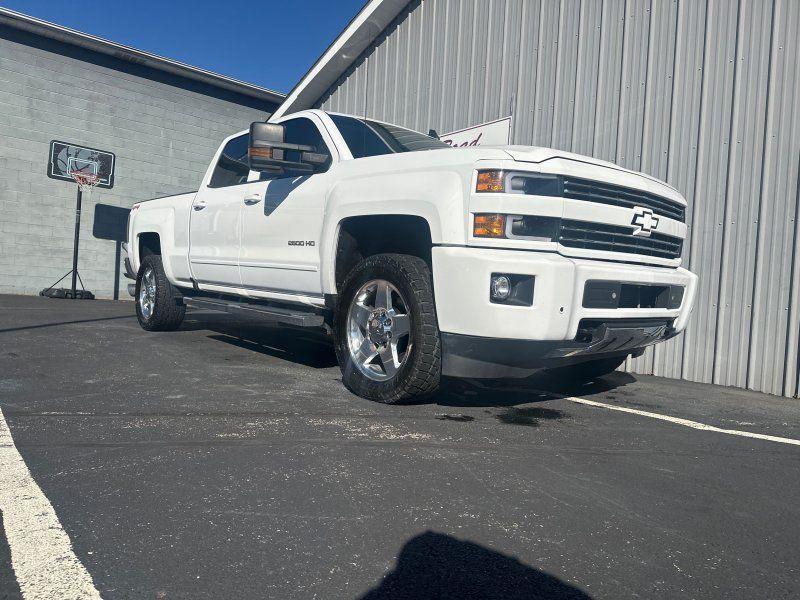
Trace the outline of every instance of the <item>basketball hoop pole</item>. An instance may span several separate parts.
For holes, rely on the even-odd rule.
[[[71,290],[73,300],[77,298],[76,291],[78,268],[78,258],[79,246],[80,228],[82,201],[82,187],[79,183],[77,190],[74,241],[72,267]]]
[[[73,241],[73,254],[72,269],[54,284],[41,291],[39,295],[51,297],[78,299],[77,286],[79,281],[81,285],[80,299],[90,299],[94,298],[93,294],[85,289],[78,270],[79,242],[83,192],[91,189],[100,182],[96,173],[89,173],[74,172],[70,173],[77,184],[74,237]],[[71,274],[71,288],[54,290],[55,286],[66,278]]]

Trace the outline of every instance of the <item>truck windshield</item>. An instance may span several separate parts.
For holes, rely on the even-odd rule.
[[[449,148],[450,146],[439,140],[411,130],[370,120],[340,115],[329,114],[347,144],[354,158],[360,158],[385,154]]]

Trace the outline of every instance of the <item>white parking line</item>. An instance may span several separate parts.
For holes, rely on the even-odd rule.
[[[67,598],[79,600],[101,599],[91,577],[73,551],[70,540],[60,523],[52,506],[32,477],[24,461],[16,448],[3,414],[0,408],[0,505],[6,537],[10,550],[12,566],[21,592],[25,600],[51,600],[57,598]]]
[[[594,401],[582,398],[574,397],[565,397],[566,400],[585,405],[634,414],[647,417],[670,422],[695,429],[714,432],[781,443],[800,446],[800,440],[744,431],[739,430],[725,429],[685,419],[609,404]]]

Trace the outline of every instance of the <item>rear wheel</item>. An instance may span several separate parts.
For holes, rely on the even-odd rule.
[[[621,356],[589,361],[563,367],[556,368],[549,370],[552,374],[560,378],[578,381],[590,381],[611,373],[624,363],[626,356]]]
[[[344,282],[338,303],[335,322],[336,350],[345,385],[353,392],[368,399],[390,404],[406,402],[432,394],[438,389],[441,375],[441,346],[434,305],[431,273],[426,263],[417,257],[397,254],[381,254],[367,258],[356,265]]]
[[[181,300],[181,295],[168,280],[164,271],[161,256],[152,254],[145,257],[142,261],[137,278],[135,292],[137,318],[142,328],[149,331],[166,331],[178,329],[184,318],[186,309]]]

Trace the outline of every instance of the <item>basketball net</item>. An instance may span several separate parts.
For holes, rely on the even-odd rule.
[[[77,184],[82,192],[89,192],[99,183],[100,179],[96,173],[75,170],[70,172],[70,174]]]

